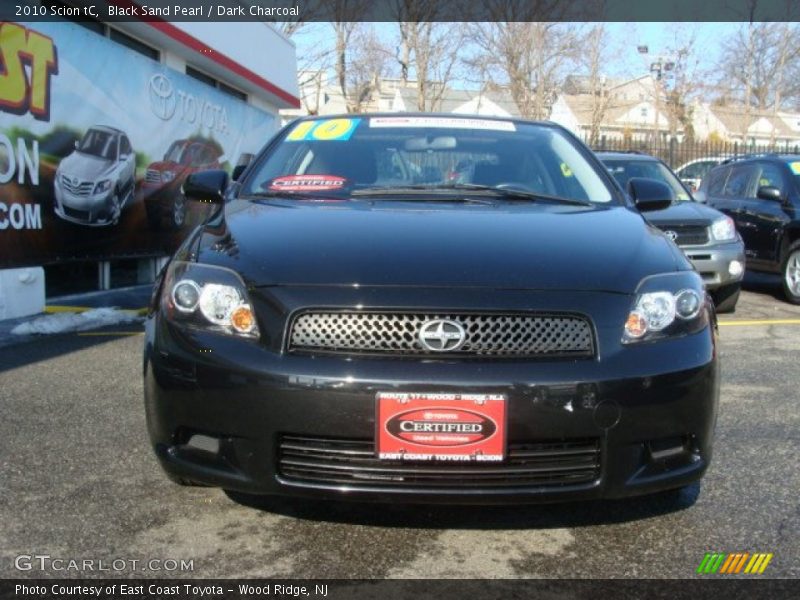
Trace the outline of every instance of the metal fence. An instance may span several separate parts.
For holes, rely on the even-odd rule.
[[[597,144],[589,144],[593,151],[597,152],[608,151],[633,151],[656,156],[668,164],[671,168],[676,169],[684,164],[697,159],[708,157],[718,157],[729,158],[747,154],[770,153],[787,153],[796,154],[800,153],[800,144],[787,142],[768,144],[744,144],[740,142],[680,141],[674,138],[667,140],[652,139],[644,140],[626,140],[618,138],[607,139],[603,136]]]

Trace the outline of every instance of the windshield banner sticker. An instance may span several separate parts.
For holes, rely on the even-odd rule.
[[[800,174],[800,162],[790,162],[789,166],[793,174]]]
[[[304,191],[322,191],[337,190],[342,189],[346,182],[345,178],[333,175],[292,175],[275,178],[270,182],[269,189],[271,190],[293,192]]]
[[[348,141],[362,119],[357,118],[339,118],[331,119],[299,122],[286,138],[286,141]]]
[[[374,117],[369,120],[369,128],[445,128],[490,130],[514,132],[516,128],[514,123],[509,121],[497,121],[480,119],[447,117]]]

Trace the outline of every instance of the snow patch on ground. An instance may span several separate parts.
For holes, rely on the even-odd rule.
[[[12,329],[11,333],[16,335],[53,334],[75,331],[84,331],[114,325],[136,323],[140,322],[144,319],[135,312],[109,307],[92,309],[78,313],[58,313],[42,316],[27,322],[20,323]]]

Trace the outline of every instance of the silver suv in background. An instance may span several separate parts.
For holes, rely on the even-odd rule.
[[[605,152],[597,155],[623,189],[627,190],[629,179],[641,177],[660,180],[670,186],[675,195],[675,200],[670,207],[662,210],[647,212],[644,216],[651,224],[660,229],[685,253],[701,276],[708,292],[713,299],[718,312],[734,312],[739,295],[745,266],[744,245],[732,219],[719,211],[698,202],[665,163],[654,157],[645,154],[618,152]]]
[[[113,225],[119,221],[123,208],[133,199],[135,184],[135,155],[127,135],[120,130],[106,126],[92,126],[76,145],[74,151],[61,161],[57,169],[54,183],[55,199],[55,213],[61,218],[75,223],[94,226]]]

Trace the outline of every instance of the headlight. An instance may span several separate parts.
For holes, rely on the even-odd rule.
[[[167,183],[172,181],[175,177],[175,173],[172,171],[163,171],[161,174],[162,183],[163,182]]]
[[[709,323],[709,317],[705,291],[700,276],[694,271],[654,276],[646,278],[639,286],[634,304],[624,324],[622,342],[628,344],[637,342],[686,335],[700,331]]]
[[[258,338],[259,332],[253,308],[249,300],[245,286],[241,279],[235,272],[226,268],[176,261],[170,265],[165,279],[161,302],[164,313],[171,321],[191,327],[201,328],[222,333]]]
[[[94,194],[103,193],[107,191],[111,188],[112,182],[110,179],[100,181],[96,184],[93,192]]]
[[[710,227],[712,238],[717,241],[731,241],[736,239],[737,235],[734,222],[729,216],[725,216],[714,221]]]

